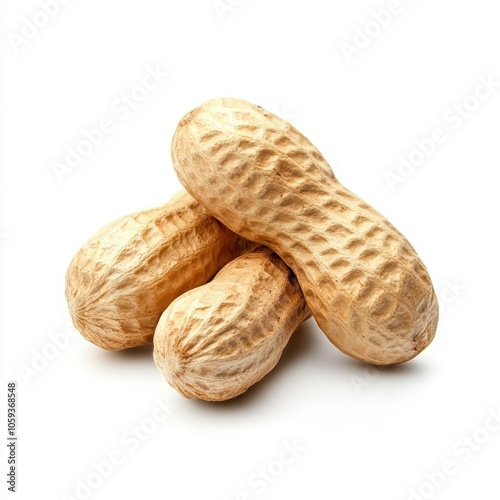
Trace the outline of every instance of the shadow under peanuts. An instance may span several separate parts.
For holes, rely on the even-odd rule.
[[[420,355],[402,364],[382,365],[376,365],[367,363],[345,356],[346,360],[345,365],[349,375],[356,375],[360,377],[366,376],[367,373],[375,373],[381,378],[385,378],[389,379],[394,378],[404,379],[408,378],[421,377],[429,368],[428,364],[419,359]]]
[[[143,359],[147,358],[153,360],[153,342],[150,343],[127,349],[123,349],[123,351],[113,351],[117,358],[121,358],[125,361],[139,358],[139,359]]]
[[[123,350],[113,351],[102,350],[101,352],[106,356],[111,357],[115,361],[122,361],[143,360],[150,359],[154,364],[153,357],[153,342],[139,346],[130,348],[128,348]]]
[[[293,333],[276,366],[258,382],[253,385],[244,393],[234,398],[224,401],[214,402],[199,400],[192,400],[193,404],[202,406],[204,411],[234,410],[239,409],[251,405],[263,396],[275,380],[280,377],[285,376],[285,372],[289,369],[303,357],[314,350],[315,339],[314,338],[314,320],[310,320],[301,324],[297,330]]]

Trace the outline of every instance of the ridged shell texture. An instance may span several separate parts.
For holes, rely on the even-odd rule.
[[[433,339],[438,321],[438,305],[429,274],[414,249],[402,234],[383,216],[339,183],[325,159],[311,142],[286,121],[255,105],[239,99],[223,98],[209,101],[187,114],[179,123],[172,142],[172,160],[179,178],[189,193],[226,226],[243,237],[271,248],[287,263],[296,274],[311,312],[326,335],[339,349],[357,359],[376,364],[388,364],[405,362],[420,353]]]

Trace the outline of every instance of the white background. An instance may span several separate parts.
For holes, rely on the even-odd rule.
[[[376,12],[388,8],[388,1],[244,0],[217,11],[211,0],[69,1],[42,27],[20,42],[23,26],[41,10],[34,0],[2,1],[2,74],[1,273],[2,387],[5,394],[7,380],[18,381],[18,499],[84,498],[77,481],[97,482],[93,464],[118,451],[123,459],[87,498],[205,499],[209,500],[317,498],[403,500],[411,497],[448,499],[499,498],[500,435],[487,416],[500,410],[498,254],[500,86],[479,102],[472,97],[482,78],[500,82],[500,8],[495,0],[404,0],[385,28],[370,23],[368,43],[360,33]],[[428,267],[441,302],[441,318],[436,339],[426,351],[408,364],[382,371],[354,362],[335,349],[311,320],[298,329],[276,370],[243,396],[227,403],[211,404],[184,399],[165,383],[153,362],[151,345],[122,353],[104,352],[79,336],[59,335],[63,346],[54,353],[52,335],[63,332],[70,319],[64,297],[64,275],[72,255],[101,226],[119,216],[163,203],[180,188],[170,163],[170,141],[179,118],[206,99],[223,96],[246,98],[284,116],[306,134],[329,160],[340,181],[387,216],[411,241]],[[443,128],[447,139],[392,190],[385,174],[397,171],[400,155],[409,158],[417,140],[431,137],[434,128]],[[58,178],[53,167],[105,117],[115,126],[79,165]],[[129,114],[115,103],[142,82],[148,66],[170,74],[145,96]],[[168,399],[175,410],[159,425],[150,419],[159,403]],[[453,462],[454,475],[433,477],[443,485],[424,484],[445,461]],[[279,465],[285,441],[300,448],[291,464]],[[126,441],[135,425],[150,432],[137,448]],[[468,99],[469,117],[458,119],[453,107]],[[349,61],[340,44],[359,44]],[[2,451],[2,471],[6,470],[7,455]],[[271,478],[257,483],[255,473]]]

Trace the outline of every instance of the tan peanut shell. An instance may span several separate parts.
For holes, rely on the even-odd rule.
[[[260,247],[256,251],[250,252],[228,263],[211,282],[183,294],[170,305],[161,317],[154,336],[154,359],[167,381],[182,395],[189,398],[211,401],[222,401],[238,396],[264,377],[277,363],[292,333],[310,315],[300,288],[294,275],[279,257],[268,248]]]
[[[224,98],[210,100],[186,115],[179,124],[172,142],[172,158],[178,177],[187,190],[218,219],[241,236],[272,248],[296,274],[310,309],[322,329],[333,344],[354,358],[381,365],[405,362],[420,353],[434,338],[438,317],[438,304],[428,272],[410,243],[379,213],[340,184],[326,161],[314,145],[286,121],[255,105],[239,99]]]
[[[152,341],[155,328],[162,313],[172,301],[186,291],[205,283],[229,261],[256,246],[233,233],[215,219],[188,194],[183,190],[162,206],[134,213],[118,219],[101,229],[79,250],[71,262],[66,277],[66,296],[75,326],[87,340],[105,349],[118,350],[141,345]]]

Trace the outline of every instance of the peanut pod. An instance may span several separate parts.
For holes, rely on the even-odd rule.
[[[66,296],[73,321],[76,327],[86,339],[104,349],[117,350],[138,346],[152,341],[155,328],[162,313],[172,301],[183,293],[205,283],[228,262],[255,246],[232,232],[216,220],[189,195],[183,190],[162,206],[134,213],[118,219],[101,229],[79,250],[71,262],[66,275]]]
[[[296,274],[308,305],[318,324],[333,344],[350,356],[368,362],[381,365],[405,362],[420,353],[434,337],[438,319],[438,304],[428,272],[414,249],[402,234],[379,213],[339,183],[329,165],[314,145],[286,121],[255,105],[239,99],[224,98],[210,100],[186,115],[179,123],[172,142],[172,159],[178,176],[187,191],[218,219],[240,236],[272,248]]]
[[[220,401],[229,399],[241,394],[265,376],[277,363],[292,333],[310,315],[295,276],[279,257],[267,248],[260,247],[257,251],[247,253],[226,265],[211,282],[185,293],[170,304],[161,317],[154,336],[154,360],[165,378],[177,391],[185,397],[210,401]]]

